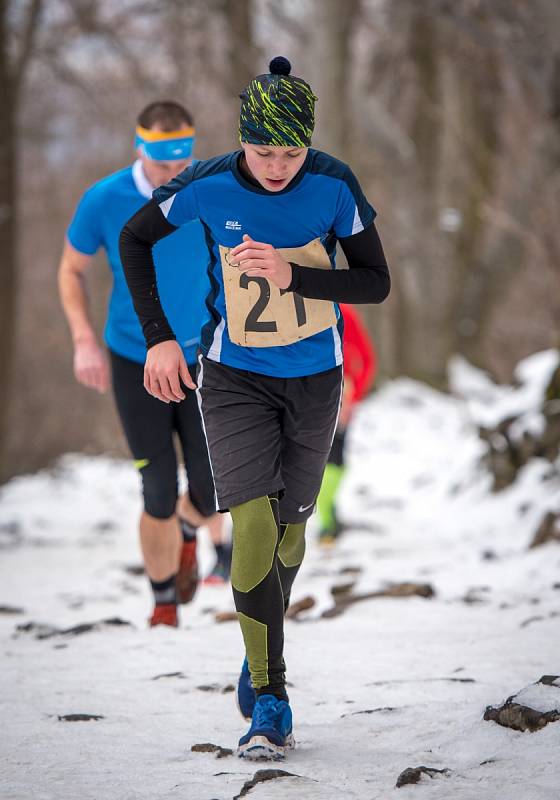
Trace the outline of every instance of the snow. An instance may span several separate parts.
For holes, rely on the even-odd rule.
[[[496,385],[488,375],[472,366],[459,355],[452,358],[449,365],[449,379],[451,388],[466,401],[468,411],[474,420],[481,426],[494,427],[509,417],[523,415],[516,427],[516,435],[520,438],[524,430],[538,432],[542,423],[539,408],[547,385],[560,357],[559,351],[553,349],[531,355],[519,363],[514,374],[516,386]]]
[[[548,685],[540,683],[535,683],[523,689],[514,696],[513,702],[524,705],[541,712],[545,712],[556,711],[560,713],[560,688],[556,685]]]
[[[340,514],[351,528],[333,550],[318,549],[311,524],[307,556],[294,588],[293,601],[309,594],[318,602],[298,620],[286,622],[286,658],[298,748],[278,767],[295,775],[259,784],[246,795],[255,800],[407,797],[464,800],[521,797],[525,800],[552,800],[558,798],[560,723],[551,723],[537,733],[520,733],[482,720],[486,705],[498,705],[514,694],[543,709],[559,688],[533,684],[543,675],[559,675],[560,546],[552,544],[529,550],[530,539],[546,511],[559,509],[559,477],[548,462],[533,460],[509,489],[495,495],[480,461],[485,449],[476,432],[476,423],[502,419],[513,411],[537,414],[542,387],[556,362],[550,352],[526,360],[518,370],[519,387],[499,387],[465,363],[454,362],[453,397],[404,378],[390,383],[363,404],[353,424],[349,442],[349,468],[341,491]],[[180,630],[145,627],[151,603],[145,579],[131,574],[125,567],[139,564],[136,525],[140,509],[137,473],[128,462],[74,455],[63,458],[54,470],[12,480],[0,494],[0,605],[24,608],[20,615],[0,613],[1,660],[0,719],[5,732],[0,747],[0,797],[6,800],[155,800],[231,800],[258,769],[272,766],[190,751],[194,743],[209,742],[232,749],[245,729],[230,690],[242,661],[241,637],[236,623],[216,624],[212,611],[233,609],[229,588],[201,587],[192,605],[183,608]],[[331,587],[356,580],[355,592],[376,591],[391,583],[410,581],[432,584],[434,598],[376,598],[357,603],[332,619],[320,617],[332,604]],[[93,632],[40,639],[15,627],[30,621],[63,628],[118,616],[132,626],[103,626]],[[395,783],[403,769],[422,765],[451,771],[396,790]],[[57,717],[74,713],[103,715],[98,721],[64,722]],[[200,552],[203,570],[211,564],[211,546],[202,530]]]

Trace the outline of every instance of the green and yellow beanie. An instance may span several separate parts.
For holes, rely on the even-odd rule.
[[[308,84],[302,79],[290,75],[292,65],[285,57],[276,57],[269,64],[270,74],[257,75],[240,95],[242,101],[240,114],[239,133],[239,141],[254,144],[295,147],[310,147],[314,124],[314,106],[317,99]]]

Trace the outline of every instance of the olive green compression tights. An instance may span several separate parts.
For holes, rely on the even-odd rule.
[[[233,548],[231,576],[234,599],[244,639],[252,684],[258,694],[272,694],[286,700],[283,625],[285,611],[288,607],[292,585],[303,559],[305,550],[305,523],[281,523],[279,519],[278,496],[272,495],[258,498],[230,508],[233,524]]]

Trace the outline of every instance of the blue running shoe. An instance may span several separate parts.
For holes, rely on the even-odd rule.
[[[258,697],[255,704],[251,725],[248,732],[240,739],[237,753],[239,757],[254,760],[284,760],[287,749],[296,747],[292,732],[292,714],[288,702],[279,699],[272,695],[265,694]]]
[[[236,696],[238,709],[243,717],[249,722],[252,718],[256,700],[256,694],[252,686],[247,658],[245,658],[242,667],[238,682]]]

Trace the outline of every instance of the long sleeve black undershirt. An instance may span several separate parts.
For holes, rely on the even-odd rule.
[[[349,266],[348,270],[322,270],[292,263],[292,280],[287,291],[294,291],[303,297],[349,303],[380,303],[388,296],[390,289],[390,277],[382,246],[374,223],[362,232],[339,240]],[[130,219],[121,232],[119,244],[121,259],[134,306],[141,323],[148,347],[176,338],[165,316],[158,294],[152,248],[155,243],[175,231],[176,227],[167,221],[156,202],[151,200]]]
[[[382,303],[390,292],[390,277],[380,238],[373,223],[368,228],[357,234],[339,239],[340,244],[348,263],[349,269],[322,270],[292,263],[292,280],[288,288],[306,298],[356,304],[373,303]]]
[[[155,268],[152,252],[152,248],[155,243],[176,231],[177,227],[167,221],[156,202],[152,199],[137,212],[126,224],[120,233],[119,250],[125,276],[132,298],[134,307],[140,321],[148,348],[164,341],[176,338],[162,308],[157,287]]]

